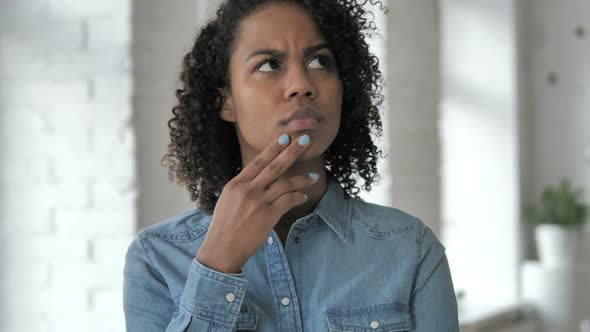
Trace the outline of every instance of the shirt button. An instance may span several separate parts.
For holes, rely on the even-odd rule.
[[[226,297],[226,301],[230,303],[234,302],[236,298],[235,294],[230,292],[231,293],[227,293],[225,299]]]
[[[370,326],[372,329],[376,329],[379,328],[380,324],[379,322],[375,320],[376,321],[372,321],[370,324]]]
[[[281,299],[281,301],[282,305],[286,306],[290,304],[290,299],[287,297],[285,297]]]
[[[295,240],[296,243],[300,243],[301,242],[301,238],[300,237],[296,237]]]
[[[274,243],[274,241],[272,237],[269,237],[267,241],[267,242],[269,245],[273,245]]]

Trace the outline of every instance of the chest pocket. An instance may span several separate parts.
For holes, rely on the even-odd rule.
[[[345,308],[330,308],[326,313],[330,332],[377,332],[408,331],[411,327],[411,320],[407,305],[397,302],[392,303],[385,303],[363,307]]]
[[[252,306],[245,305],[243,304],[240,309],[240,312],[237,319],[234,331],[236,332],[243,331],[255,331],[257,326],[257,315],[256,308]]]

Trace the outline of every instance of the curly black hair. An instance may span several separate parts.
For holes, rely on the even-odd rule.
[[[180,78],[181,84],[175,93],[179,103],[172,109],[173,116],[168,122],[171,140],[161,164],[168,167],[170,180],[189,189],[191,201],[196,201],[198,209],[212,213],[223,186],[241,171],[242,165],[239,143],[234,125],[221,119],[220,113],[224,100],[220,90],[230,86],[229,65],[238,26],[243,19],[265,4],[277,2],[293,3],[302,7],[316,23],[336,59],[338,72],[343,86],[343,95],[340,128],[334,140],[324,154],[326,169],[341,185],[347,197],[357,197],[360,190],[357,185],[358,175],[364,180],[363,190],[371,191],[371,185],[377,177],[377,157],[383,152],[377,148],[371,136],[380,137],[382,133],[382,126],[379,110],[384,98],[381,92],[383,80],[377,57],[370,52],[365,38],[378,31],[365,6],[368,1],[338,0],[225,0],[216,12],[216,17],[201,28],[192,48],[184,57]],[[386,12],[380,1],[370,1],[374,5],[378,4]]]

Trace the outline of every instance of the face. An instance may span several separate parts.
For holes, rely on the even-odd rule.
[[[226,102],[220,116],[225,120],[235,124],[242,153],[242,160],[245,165],[272,142],[285,133],[289,134],[292,140],[307,133],[311,138],[310,145],[298,161],[303,161],[320,158],[335,138],[340,124],[342,97],[342,85],[339,78],[333,53],[328,49],[325,41],[314,22],[301,8],[291,4],[270,4],[259,9],[242,21],[239,27],[230,61],[231,90],[223,90]]]

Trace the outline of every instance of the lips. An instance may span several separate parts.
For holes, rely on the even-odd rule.
[[[318,123],[318,121],[313,117],[307,117],[303,118],[297,118],[292,120],[287,124],[287,128],[293,130],[297,130],[312,129],[316,127]]]
[[[314,108],[310,107],[301,107],[292,112],[290,116],[286,119],[280,122],[281,124],[292,130],[297,130],[312,129],[316,127],[321,120],[320,114]]]

